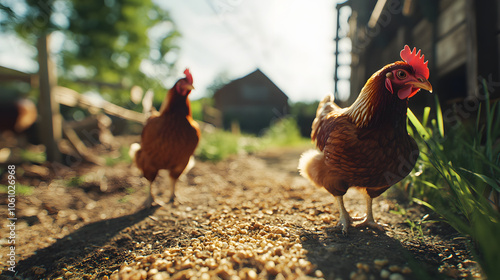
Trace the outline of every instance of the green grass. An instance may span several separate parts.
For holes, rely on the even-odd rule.
[[[203,133],[199,146],[196,152],[197,157],[202,160],[211,161],[219,161],[224,159],[231,155],[246,153],[251,153],[268,148],[283,147],[299,145],[310,142],[310,140],[301,137],[298,126],[293,118],[283,118],[272,125],[265,131],[262,137],[257,137],[252,135],[242,134],[235,134],[227,131],[219,130]]]
[[[300,133],[300,130],[295,119],[289,117],[287,118],[283,118],[278,121],[269,127],[265,132],[261,139],[266,147],[275,147],[292,146],[301,145],[305,143],[310,143],[310,139],[303,138]]]
[[[129,147],[127,147],[123,146],[125,147],[120,147],[119,151],[119,155],[118,157],[104,156],[105,161],[107,166],[113,166],[121,162],[130,163],[132,162],[132,160],[128,153],[129,151]]]
[[[23,162],[43,163],[46,161],[46,153],[44,152],[36,152],[25,149],[22,149],[20,152],[20,156]]]
[[[215,131],[203,134],[197,150],[196,154],[201,160],[210,161],[219,161],[224,159],[231,155],[254,152],[260,149],[261,144],[256,137],[248,135],[239,135],[229,132],[221,130],[215,130]]]
[[[418,142],[420,150],[420,155],[413,173],[402,184],[410,183],[410,195],[414,201],[430,208],[443,217],[445,221],[458,231],[471,237],[475,243],[478,260],[489,279],[494,279],[497,272],[497,267],[500,262],[500,214],[495,208],[499,201],[492,201],[488,199],[492,193],[497,195],[500,190],[500,146],[497,141],[500,137],[500,111],[497,103],[490,105],[488,92],[486,92],[485,110],[479,110],[476,123],[471,125],[460,123],[453,125],[445,126],[440,105],[436,97],[435,116],[431,119],[431,108],[425,108],[421,122],[409,109],[408,114],[409,120],[412,126],[408,126],[409,131]]]
[[[35,187],[26,185],[20,184],[15,184],[16,190],[16,195],[19,195],[28,196],[32,194],[34,190],[34,188]],[[9,186],[0,184],[0,193],[8,193],[8,187]]]
[[[78,187],[85,183],[85,178],[81,176],[75,176],[65,182],[65,185],[68,187]]]
[[[439,221],[430,220],[428,219],[429,215],[429,214],[424,215],[421,219],[417,220],[411,219],[409,213],[407,213],[406,209],[397,204],[396,205],[396,209],[398,210],[391,210],[390,212],[405,218],[404,222],[410,227],[411,236],[414,238],[418,239],[422,239],[424,236],[422,225],[429,223],[435,223]]]

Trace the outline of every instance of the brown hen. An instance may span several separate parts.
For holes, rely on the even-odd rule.
[[[145,177],[150,183],[149,195],[144,204],[146,207],[150,207],[154,201],[161,206],[164,203],[155,199],[153,193],[153,183],[158,174],[159,170],[164,169],[168,170],[171,183],[171,189],[170,202],[173,202],[175,198],[175,186],[178,179],[185,170],[189,163],[194,161],[192,156],[196,148],[200,138],[200,132],[198,124],[193,120],[188,96],[193,88],[193,79],[188,69],[184,71],[186,77],[178,80],[174,86],[169,90],[160,112],[154,112],[151,117],[147,120],[142,132],[140,145],[136,143],[132,144],[130,151],[135,162]]]
[[[332,96],[327,96],[320,102],[312,128],[311,137],[318,149],[305,152],[301,157],[299,164],[300,173],[316,185],[324,188],[334,195],[339,205],[340,217],[338,225],[345,235],[353,220],[364,220],[360,225],[382,229],[382,226],[374,221],[372,210],[372,199],[378,196],[408,175],[414,166],[419,154],[418,146],[412,137],[408,135],[406,124],[408,99],[414,95],[421,89],[432,91],[432,86],[427,80],[429,76],[427,62],[423,62],[424,56],[406,46],[401,52],[401,58],[405,61],[397,61],[384,67],[372,75],[362,89],[356,101],[349,108],[341,108],[335,104]],[[343,196],[350,187],[357,187],[365,194],[367,206],[366,216],[352,219],[344,207]]]

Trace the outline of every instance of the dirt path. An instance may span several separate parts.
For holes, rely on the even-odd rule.
[[[218,163],[199,162],[179,184],[177,194],[182,202],[162,208],[136,211],[146,197],[146,182],[135,168],[123,163],[110,167],[80,166],[75,170],[65,170],[61,176],[45,183],[38,178],[25,176],[26,184],[40,185],[32,195],[19,197],[16,211],[19,218],[16,230],[16,269],[18,278],[45,279],[167,279],[292,279],[305,277],[332,279],[428,279],[440,276],[451,279],[477,276],[477,266],[469,252],[470,242],[442,223],[417,223],[427,214],[419,207],[407,206],[396,188],[374,201],[374,214],[379,221],[389,225],[385,232],[353,227],[345,237],[334,228],[339,214],[333,198],[326,190],[315,188],[297,174],[296,167],[299,156],[303,149],[281,149],[262,153],[252,156],[240,155]],[[364,214],[364,200],[354,190],[346,195],[346,206],[351,215]],[[3,237],[0,252],[2,269],[7,267],[6,258],[9,249]],[[167,177],[162,173],[155,186],[161,186],[168,195]],[[1,204],[0,216],[6,217],[6,204]],[[13,275],[5,271],[0,277],[8,279]],[[2,231],[6,231],[6,219],[2,219]]]

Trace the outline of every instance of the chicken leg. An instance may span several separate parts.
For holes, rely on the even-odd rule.
[[[149,190],[149,194],[147,199],[144,201],[143,205],[145,208],[149,208],[151,207],[153,202],[154,202],[153,189],[153,182],[154,181],[150,182]]]
[[[146,208],[150,208],[153,206],[153,202],[163,207],[166,204],[162,202],[155,199],[153,193],[153,182],[151,182],[149,188],[149,193],[148,197],[143,204],[144,207]]]
[[[171,182],[171,193],[170,198],[168,202],[171,203],[173,203],[174,202],[176,197],[175,192],[175,187],[177,180],[177,178],[171,177],[170,176]]]
[[[362,220],[362,222],[361,223],[356,225],[356,227],[369,227],[383,231],[384,229],[385,224],[380,224],[374,221],[373,214],[372,205],[372,201],[373,199],[367,194],[369,193],[364,192],[367,206],[366,215],[363,217],[353,219],[356,220]]]
[[[347,235],[347,231],[353,220],[350,216],[346,209],[344,205],[343,198],[343,196],[335,196],[336,199],[338,203],[339,207],[340,216],[339,221],[337,225],[337,228],[341,228],[343,235]]]

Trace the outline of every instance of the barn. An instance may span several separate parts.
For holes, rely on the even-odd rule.
[[[243,77],[230,82],[215,92],[214,97],[214,107],[219,110],[222,114],[224,128],[228,129],[232,123],[238,123],[242,131],[255,134],[259,134],[274,121],[287,114],[289,110],[288,98],[286,94],[282,91],[260,70],[256,69],[255,71]]]
[[[421,49],[428,63],[431,74],[429,80],[433,86],[433,90],[444,104],[462,107],[469,107],[471,101],[477,109],[478,101],[484,101],[481,81],[485,79],[493,99],[500,97],[499,91],[495,90],[500,74],[500,1],[496,0],[473,1],[469,0],[442,0],[438,1],[426,0],[419,1],[409,0],[402,1],[396,0],[385,1],[350,0],[337,5],[337,11],[339,15],[351,13],[349,17],[337,17],[349,20],[337,26],[336,43],[338,47],[336,54],[340,62],[335,65],[337,70],[346,66],[351,69],[349,100],[344,105],[350,105],[355,99],[369,76],[389,62],[400,60],[399,52],[405,44]],[[412,98],[412,106],[427,106],[433,103],[433,95],[420,94]],[[342,50],[342,41],[348,37],[351,41],[350,59],[342,59],[346,52]],[[342,80],[336,75],[336,82]],[[350,9],[343,8],[350,5]]]

